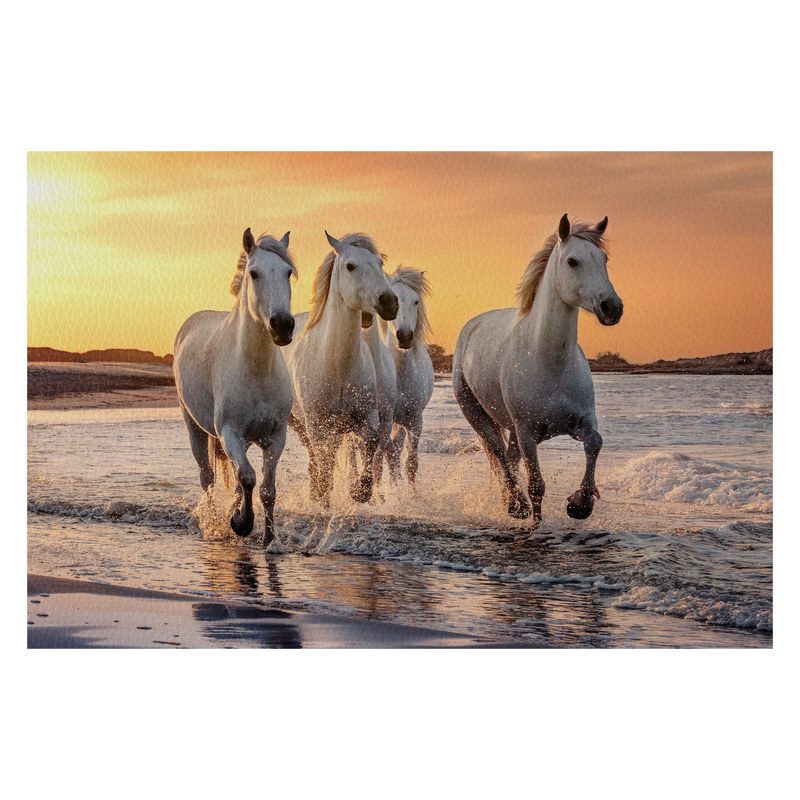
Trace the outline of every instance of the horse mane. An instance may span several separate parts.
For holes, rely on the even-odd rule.
[[[312,288],[311,309],[303,332],[307,331],[320,322],[327,302],[334,264],[336,259],[336,252],[331,250],[318,269]],[[379,251],[373,239],[364,233],[349,233],[340,239],[341,243],[365,249],[380,259],[383,266],[387,257]]]
[[[421,301],[419,306],[413,340],[415,344],[419,341],[423,345],[427,345],[432,334],[432,330],[429,322],[425,305],[425,299],[431,295],[431,285],[424,272],[413,267],[407,267],[400,264],[392,274],[387,276],[390,287],[400,282],[409,287],[419,295]]]
[[[298,278],[298,270],[291,254],[283,245],[280,241],[265,233],[262,233],[257,240],[256,244],[259,248],[274,253],[284,260],[291,269],[294,277]],[[230,285],[230,293],[238,297],[244,278],[244,269],[248,260],[248,254],[242,250],[237,263],[236,272]]]
[[[516,296],[518,311],[518,317],[524,317],[530,312],[539,286],[550,258],[559,240],[558,231],[547,238],[542,248],[537,253],[533,255],[516,289]],[[587,241],[607,253],[607,244],[604,239],[604,232],[597,230],[595,226],[585,223],[576,221],[571,223],[569,235]]]

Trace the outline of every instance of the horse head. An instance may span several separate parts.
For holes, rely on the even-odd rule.
[[[608,326],[618,324],[623,312],[623,304],[607,275],[607,255],[603,247],[602,238],[608,223],[608,216],[594,227],[580,223],[570,224],[566,213],[559,222],[558,240],[551,257],[548,269],[554,268],[557,291],[562,300],[568,305],[582,308],[594,314],[601,324]]]
[[[377,313],[383,320],[393,320],[398,314],[398,298],[389,286],[383,271],[383,260],[369,237],[358,234],[351,234],[338,241],[326,232],[326,236],[336,255],[333,267],[332,279],[345,305],[354,310],[359,310],[368,314]]]
[[[249,227],[243,234],[244,259],[242,280],[248,311],[253,319],[263,324],[268,330],[275,344],[281,347],[292,342],[295,323],[291,310],[291,278],[297,276],[297,271],[291,256],[288,251],[289,231],[279,241],[270,236],[262,235],[256,242]]]
[[[391,326],[394,330],[399,348],[406,350],[412,347],[415,337],[422,340],[423,345],[429,332],[424,302],[424,298],[430,293],[430,285],[423,272],[412,267],[406,267],[400,266],[389,279],[392,290],[398,295],[399,307],[397,315]]]

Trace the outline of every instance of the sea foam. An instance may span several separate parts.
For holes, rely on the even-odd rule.
[[[611,488],[642,498],[711,506],[724,506],[764,513],[772,512],[773,489],[771,473],[765,470],[743,468],[739,466],[697,458],[679,453],[665,453],[654,451],[642,457],[633,459],[617,471],[608,483]]]

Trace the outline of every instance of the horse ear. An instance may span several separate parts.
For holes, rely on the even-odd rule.
[[[255,241],[250,228],[247,228],[243,235],[243,247],[246,253],[249,255],[255,246]]]
[[[331,236],[326,230],[325,233],[328,241],[336,253],[339,254],[342,246],[340,241]]]
[[[608,218],[606,215],[603,220],[596,225],[596,230],[602,234],[606,230],[608,223]]]
[[[290,232],[288,230],[284,235],[281,240],[281,244],[283,245],[285,249],[288,249]]]
[[[568,219],[568,215],[565,213],[561,219],[559,225],[559,236],[561,241],[565,241],[569,237],[570,233],[570,224]]]

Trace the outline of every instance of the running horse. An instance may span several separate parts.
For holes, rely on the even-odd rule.
[[[517,288],[517,308],[490,311],[473,318],[461,330],[454,353],[453,380],[454,394],[468,422],[480,437],[494,474],[498,477],[509,515],[520,520],[532,517],[535,527],[542,522],[541,506],[545,488],[536,450],[541,442],[564,434],[584,443],[586,470],[579,488],[568,498],[567,514],[574,519],[585,519],[592,514],[595,496],[599,498],[594,471],[603,440],[598,431],[592,377],[588,363],[577,341],[578,313],[581,308],[594,314],[603,326],[617,325],[624,308],[608,277],[604,236],[609,218],[593,226],[583,223],[570,223],[565,213],[556,231],[531,260]],[[528,473],[528,498],[520,488],[516,472],[521,459]]]
[[[264,546],[274,539],[273,515],[276,498],[276,468],[285,445],[292,400],[292,385],[280,349],[292,341],[295,324],[290,308],[292,278],[297,278],[297,269],[288,250],[289,232],[280,241],[265,234],[255,240],[249,228],[243,234],[243,249],[230,290],[237,299],[232,312],[200,311],[187,318],[176,336],[173,369],[182,413],[189,435],[191,449],[199,467],[201,487],[207,491],[215,485],[215,459],[222,467],[233,466],[237,481],[237,498],[229,525],[238,536],[247,536],[254,528],[253,492],[257,475],[245,455],[250,444],[256,444],[263,450],[263,480],[258,492],[265,512]]]
[[[400,265],[388,278],[389,284],[398,297],[400,307],[394,321],[380,323],[383,339],[394,363],[396,374],[396,394],[391,447],[387,454],[391,476],[395,480],[400,472],[404,446],[407,439],[407,454],[405,470],[410,485],[414,488],[418,466],[418,447],[423,427],[423,413],[432,396],[434,384],[434,370],[427,348],[430,331],[425,302],[431,291],[430,284],[423,271],[410,267]]]
[[[376,366],[367,343],[361,335],[363,315],[378,314],[383,320],[395,319],[399,301],[387,283],[383,270],[384,257],[370,237],[362,233],[351,233],[339,240],[325,233],[332,249],[319,268],[314,282],[311,312],[296,316],[299,336],[284,353],[295,393],[290,423],[309,453],[310,498],[329,507],[337,452],[346,435],[356,436],[363,458],[362,472],[350,481],[349,492],[354,501],[364,503],[372,498],[376,455],[380,445],[380,414]]]

